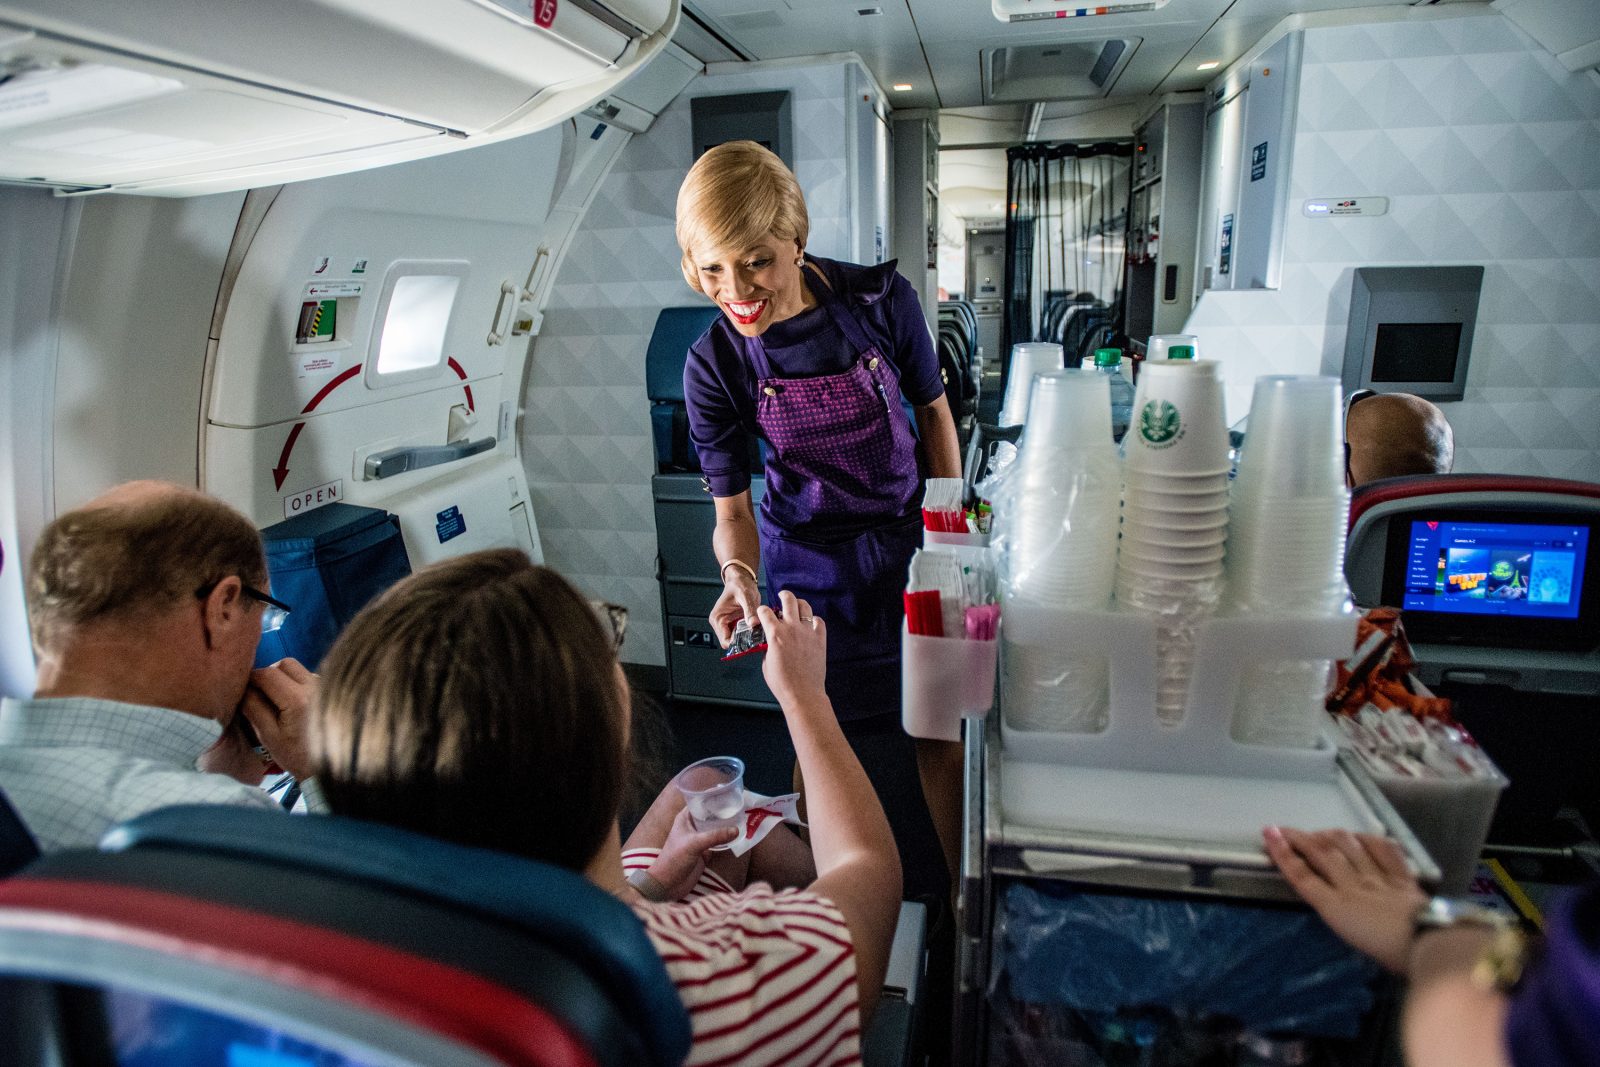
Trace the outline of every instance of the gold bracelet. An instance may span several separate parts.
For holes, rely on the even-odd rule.
[[[747,573],[751,579],[759,584],[759,579],[753,568],[749,565],[740,560],[735,558],[727,561],[723,563],[719,571],[719,578],[726,583],[726,572],[729,567],[738,567]]]

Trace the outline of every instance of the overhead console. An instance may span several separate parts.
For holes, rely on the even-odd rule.
[[[281,0],[251,4],[213,2],[175,6],[160,0],[0,0],[0,181],[45,185],[73,192],[121,191],[170,196],[222,192],[352,171],[496,141],[551,126],[602,98],[665,46],[678,22],[679,0]]]

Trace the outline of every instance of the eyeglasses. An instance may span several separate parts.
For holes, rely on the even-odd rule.
[[[261,631],[263,635],[278,631],[284,624],[292,609],[289,605],[262,592],[247,584],[241,584],[241,592],[264,605],[261,621]],[[200,599],[208,597],[221,580],[203,586],[196,590],[195,596]]]
[[[592,601],[591,606],[607,627],[612,639],[613,652],[619,652],[623,644],[628,622],[628,609],[623,606],[604,602]]]

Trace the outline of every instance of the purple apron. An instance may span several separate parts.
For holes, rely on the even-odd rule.
[[[756,421],[768,444],[765,470],[767,499],[780,494],[802,518],[798,528],[786,528],[773,521],[764,501],[759,526],[769,603],[776,608],[778,592],[788,590],[807,601],[828,626],[827,690],[840,720],[899,712],[902,599],[910,558],[920,543],[922,525],[916,503],[921,484],[913,435],[901,408],[898,373],[867,336],[853,309],[823,286],[817,294],[858,358],[845,373],[785,379],[774,374],[759,336],[742,339],[758,378]]]
[[[1543,956],[1530,961],[1520,986],[1512,994],[1506,1026],[1507,1047],[1514,1067],[1593,1067],[1600,1062],[1600,963],[1600,886],[1593,885],[1560,898],[1547,916]]]

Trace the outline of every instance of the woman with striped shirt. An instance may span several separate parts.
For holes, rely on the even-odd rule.
[[[704,850],[728,835],[697,835],[682,821],[677,835],[662,832],[675,818],[658,805],[631,839],[633,865],[644,863],[656,882],[690,894],[683,902],[646,900],[625,877],[617,814],[627,772],[628,695],[612,642],[590,606],[560,577],[514,550],[492,550],[440,563],[397,584],[354,619],[326,658],[309,740],[315,771],[332,811],[576,869],[630,904],[656,945],[692,1019],[691,1064],[859,1064],[860,1033],[881,988],[901,898],[901,873],[894,841],[870,783],[841,732],[824,689],[826,629],[804,601],[784,592],[782,615],[760,608],[769,646],[762,672],[784,712],[805,781],[815,879],[803,889],[776,889],[760,881],[739,889],[715,872],[702,872]]]

